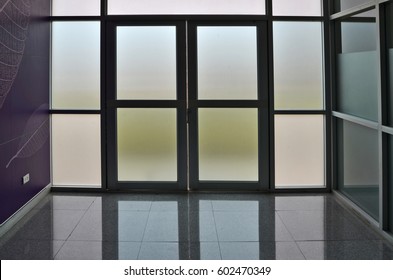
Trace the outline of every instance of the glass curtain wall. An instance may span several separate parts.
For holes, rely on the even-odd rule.
[[[364,214],[366,218],[379,224],[380,229],[392,231],[393,219],[393,191],[391,175],[393,171],[392,166],[392,137],[393,132],[392,121],[392,94],[393,52],[392,33],[393,1],[340,0],[336,1],[333,11],[341,13],[331,15],[331,20],[335,35],[332,44],[332,59],[334,67],[333,87],[333,113],[335,138],[334,143],[334,185],[337,191],[357,206],[358,210]]]
[[[328,1],[320,0],[260,0],[232,1],[228,6],[228,1],[220,0],[156,1],[90,0],[86,1],[66,0],[52,0],[52,76],[53,182],[54,186],[101,186],[106,189],[106,164],[105,143],[101,140],[105,138],[105,96],[105,77],[104,72],[105,62],[101,60],[105,51],[106,32],[103,27],[107,21],[119,19],[133,21],[142,17],[148,20],[156,15],[175,16],[185,21],[192,21],[202,14],[215,20],[215,15],[225,15],[225,19],[230,21],[232,16],[266,22],[269,29],[269,72],[257,75],[266,75],[270,81],[269,95],[270,135],[264,135],[269,138],[270,160],[262,164],[270,167],[270,189],[323,189],[329,185],[329,164],[325,164],[329,157],[329,129],[330,119],[325,116],[330,109],[326,94],[330,94],[329,83],[324,82],[330,66],[325,62],[329,55],[327,51],[328,25]],[[251,137],[249,142],[235,145],[250,154],[250,161],[255,167],[258,160],[256,153],[257,148]],[[245,118],[255,122],[259,116],[256,111],[250,110],[231,110],[241,113]],[[218,175],[206,170],[202,175],[208,179]],[[238,131],[245,132],[247,127],[238,121]],[[212,135],[201,133],[202,140],[207,139]],[[255,170],[250,170],[254,172],[244,176],[255,178]],[[211,112],[207,109],[202,112],[207,116]],[[228,119],[223,123],[230,126],[231,121]],[[209,127],[214,124],[208,121]],[[229,84],[234,80],[228,79]],[[254,130],[250,133],[258,133]]]

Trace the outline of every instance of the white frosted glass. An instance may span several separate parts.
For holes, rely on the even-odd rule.
[[[258,86],[257,79],[257,52],[256,27],[250,27],[245,26],[241,27],[198,27],[197,33],[198,43],[198,99],[257,99],[257,90]]]
[[[304,110],[323,109],[324,103],[323,84],[324,86],[323,75],[322,26],[320,22],[274,22],[273,28],[274,44],[274,87],[275,93],[274,97],[275,103],[275,109],[282,110],[291,110],[295,109]]]
[[[133,1],[129,0],[108,0],[108,14],[144,14],[148,15],[153,14],[265,14],[265,1],[257,0],[137,0]]]
[[[276,188],[286,188],[295,187],[299,188],[316,187],[323,187],[325,184],[325,163],[324,126],[324,117],[320,115],[275,115],[275,173]]]
[[[52,26],[52,108],[57,109],[100,109],[100,22],[54,22]]]
[[[321,16],[322,14],[321,0],[295,0],[297,1],[291,0],[273,0],[273,15],[288,16]]]
[[[172,26],[127,26],[127,27],[117,27],[117,99],[176,99],[176,27]]]
[[[52,15],[55,16],[96,16],[100,15],[100,10],[101,0],[82,0],[84,1],[78,0],[52,0]]]
[[[198,110],[199,134],[199,180],[258,181],[258,109],[224,109],[220,108],[208,109],[207,108]]]
[[[177,181],[177,140],[176,109],[141,109],[118,109],[117,114],[117,132],[118,164],[118,181]]]
[[[101,166],[100,115],[52,115],[52,151],[53,173],[53,185],[58,185],[73,186],[77,185],[82,186],[101,186]]]

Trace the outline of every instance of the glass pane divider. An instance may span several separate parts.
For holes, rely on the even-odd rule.
[[[352,122],[370,128],[377,130],[379,129],[379,127],[378,122],[376,122],[368,120],[354,116],[339,112],[333,111],[332,114],[332,116],[337,118]]]

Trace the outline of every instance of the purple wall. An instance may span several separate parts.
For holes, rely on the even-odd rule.
[[[50,0],[14,0],[1,8],[8,1],[1,1],[0,10],[0,224],[1,224],[46,186],[50,183],[50,168],[49,123],[48,105],[49,101],[49,63],[50,25],[48,19],[50,12]],[[30,182],[24,185],[22,183],[22,178],[26,173],[30,173]]]

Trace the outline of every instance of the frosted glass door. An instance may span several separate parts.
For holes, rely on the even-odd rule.
[[[190,187],[197,189],[262,189],[268,180],[268,157],[267,142],[263,142],[260,136],[268,138],[267,123],[267,83],[263,83],[263,73],[267,73],[264,51],[264,24],[247,22],[226,24],[216,23],[212,24],[202,22],[189,25],[189,48],[190,94],[189,99],[191,113],[190,132]]]
[[[111,65],[112,71],[108,74],[111,91],[107,102],[108,106],[108,158],[108,176],[109,188],[118,189],[176,189],[185,187],[186,172],[178,172],[186,167],[185,148],[179,151],[179,147],[185,145],[186,133],[186,113],[185,92],[183,84],[185,61],[179,49],[179,33],[184,35],[181,23],[167,24],[156,23],[151,25],[132,24],[128,25],[110,24],[111,31],[109,40],[114,42],[108,55],[107,63]]]

